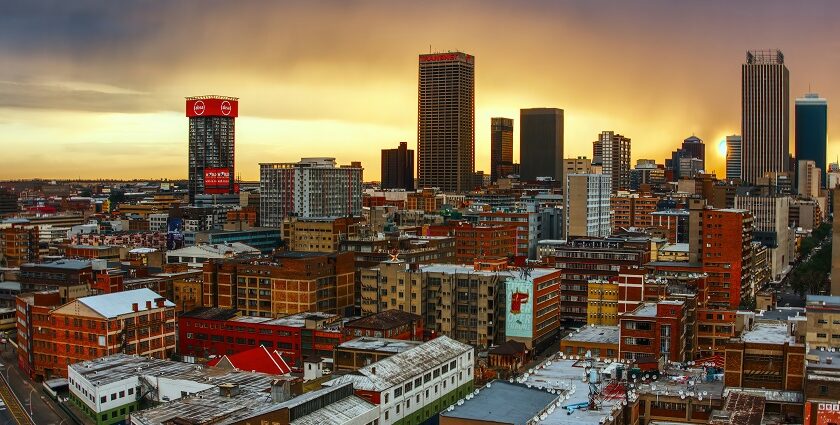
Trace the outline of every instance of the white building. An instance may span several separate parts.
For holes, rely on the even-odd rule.
[[[296,163],[260,163],[260,214],[261,226],[277,228],[281,227],[284,218],[293,215],[300,217],[358,216],[362,214],[362,169],[360,165],[343,166],[337,167],[335,158],[304,158]]]
[[[785,267],[793,260],[794,250],[794,230],[789,225],[791,198],[784,196],[735,196],[735,208],[748,210],[753,216],[754,229],[753,240],[760,242],[771,251],[771,279],[775,280],[781,277]]]
[[[179,249],[167,251],[166,255],[167,263],[187,263],[188,267],[193,268],[202,268],[204,263],[210,259],[216,259],[231,258],[246,254],[260,255],[260,250],[246,244],[238,242],[223,244],[203,244],[186,247]]]
[[[473,391],[474,349],[470,346],[451,339],[444,335],[414,348],[394,355],[362,368],[357,371],[324,383],[325,386],[334,386],[352,383],[357,395],[379,405],[380,413],[378,425],[388,425],[396,423],[422,423],[452,405]]]
[[[168,213],[154,213],[148,215],[149,225],[149,230],[153,232],[167,232],[167,223],[169,215]]]
[[[565,230],[563,234],[566,238],[575,236],[596,237],[605,237],[611,235],[610,204],[610,199],[612,191],[612,177],[607,174],[571,174],[566,177],[565,204],[564,208],[565,218]]]

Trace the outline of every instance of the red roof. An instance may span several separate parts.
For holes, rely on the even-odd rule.
[[[291,372],[291,368],[284,360],[279,352],[275,350],[269,351],[265,346],[260,346],[249,350],[235,354],[223,356],[209,361],[207,365],[213,367],[223,367],[247,371],[252,371],[275,375],[284,375]]]

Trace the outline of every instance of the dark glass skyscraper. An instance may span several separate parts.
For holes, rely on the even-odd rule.
[[[808,93],[802,98],[795,99],[795,153],[797,161],[804,160],[812,160],[821,171],[821,187],[825,187],[827,166],[826,161],[827,137],[827,101],[816,93]]]
[[[384,189],[404,189],[408,191],[414,190],[414,150],[407,149],[407,142],[401,142],[398,148],[394,149],[383,149],[381,152],[381,187]]]
[[[189,119],[188,190],[191,204],[197,194],[226,194],[235,193],[235,119],[238,115],[238,99],[233,97],[212,96],[186,97],[186,114]]]
[[[474,56],[460,52],[425,54],[419,56],[418,113],[418,184],[419,188],[437,187],[446,192],[465,192],[473,189],[475,165],[475,141]]]
[[[505,177],[513,172],[513,119],[507,118],[495,117],[491,119],[491,182],[495,182],[500,178]]]
[[[742,177],[745,182],[754,183],[767,172],[780,173],[789,171],[789,73],[784,63],[784,56],[780,50],[747,51],[746,62],[742,67]]]
[[[520,110],[520,175],[523,180],[533,180],[539,177],[550,177],[559,182],[563,182],[564,128],[564,110],[555,108],[533,108]]]

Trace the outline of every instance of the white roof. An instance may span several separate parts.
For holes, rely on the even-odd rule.
[[[226,254],[253,253],[261,253],[258,249],[246,244],[237,242],[226,244],[205,244],[190,246],[166,252],[168,257],[176,256],[181,257],[224,258]]]
[[[146,288],[80,298],[77,300],[106,318],[112,318],[133,312],[133,304],[137,303],[139,312],[146,310],[146,301],[152,302],[152,309],[157,308],[154,303],[155,299],[162,298],[159,294],[147,288]],[[166,300],[164,304],[167,307],[175,307],[175,304],[170,301]]]

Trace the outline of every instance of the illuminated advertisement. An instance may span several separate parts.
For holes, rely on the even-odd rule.
[[[804,423],[807,425],[835,425],[840,424],[840,403],[810,402],[806,402],[805,411],[805,418]]]
[[[506,336],[509,337],[533,338],[533,282],[517,278],[506,280]]]
[[[167,217],[167,250],[181,249],[184,245],[183,224],[183,219],[179,217]]]
[[[205,189],[204,192],[208,194],[225,194],[230,192],[230,181],[231,177],[229,168],[206,168],[204,172],[204,185]]]
[[[191,98],[186,100],[186,117],[213,116],[234,117],[238,117],[238,101],[231,98]]]

